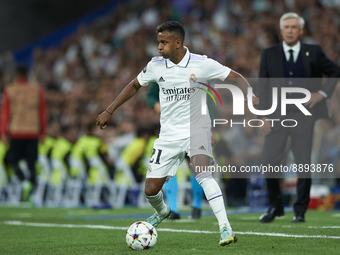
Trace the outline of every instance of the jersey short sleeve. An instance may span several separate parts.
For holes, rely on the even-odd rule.
[[[148,85],[151,81],[155,81],[154,78],[152,67],[152,61],[150,61],[143,69],[138,75],[137,78],[138,81],[141,86],[148,86]]]
[[[207,58],[205,64],[206,64],[205,69],[205,78],[208,80],[217,79],[222,80],[222,81],[226,79],[229,74],[231,70],[230,68],[225,66],[214,60],[209,58]]]

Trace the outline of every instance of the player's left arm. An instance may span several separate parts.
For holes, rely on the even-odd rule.
[[[230,70],[230,72],[225,81],[231,81],[235,83],[243,92],[244,95],[247,95],[248,91],[248,87],[251,87],[248,81],[240,74],[232,70]],[[259,104],[259,98],[257,97],[253,94],[252,99],[253,105],[256,106]],[[247,101],[247,98],[245,98],[245,101]]]

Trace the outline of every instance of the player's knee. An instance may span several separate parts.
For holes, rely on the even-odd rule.
[[[155,184],[151,183],[147,184],[149,185],[145,185],[144,192],[146,196],[154,196],[158,194],[160,190]]]
[[[146,196],[153,196],[157,195],[162,188],[165,180],[165,178],[147,178],[145,182],[145,185],[144,192]]]
[[[155,190],[148,187],[145,187],[144,192],[146,197],[147,196],[153,196],[157,195],[158,191],[157,193],[154,191]]]

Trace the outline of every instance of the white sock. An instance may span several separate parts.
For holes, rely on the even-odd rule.
[[[162,191],[158,191],[160,192],[156,195],[154,196],[149,196],[145,195],[146,198],[151,205],[156,211],[159,216],[166,214],[167,210],[167,205],[164,203]]]
[[[220,230],[224,227],[226,227],[231,230],[233,230],[232,229],[228,220],[224,204],[224,202],[221,190],[219,186],[215,180],[213,178],[211,172],[201,172],[203,173],[199,173],[196,177],[197,182],[201,185],[204,191],[206,197],[217,219],[219,224]]]

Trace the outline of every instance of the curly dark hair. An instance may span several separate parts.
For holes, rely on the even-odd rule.
[[[185,31],[181,23],[180,23],[176,21],[168,21],[160,25],[156,28],[156,32],[159,33],[165,31],[169,31],[169,33],[176,33],[180,35],[182,39],[183,42],[185,38]]]

